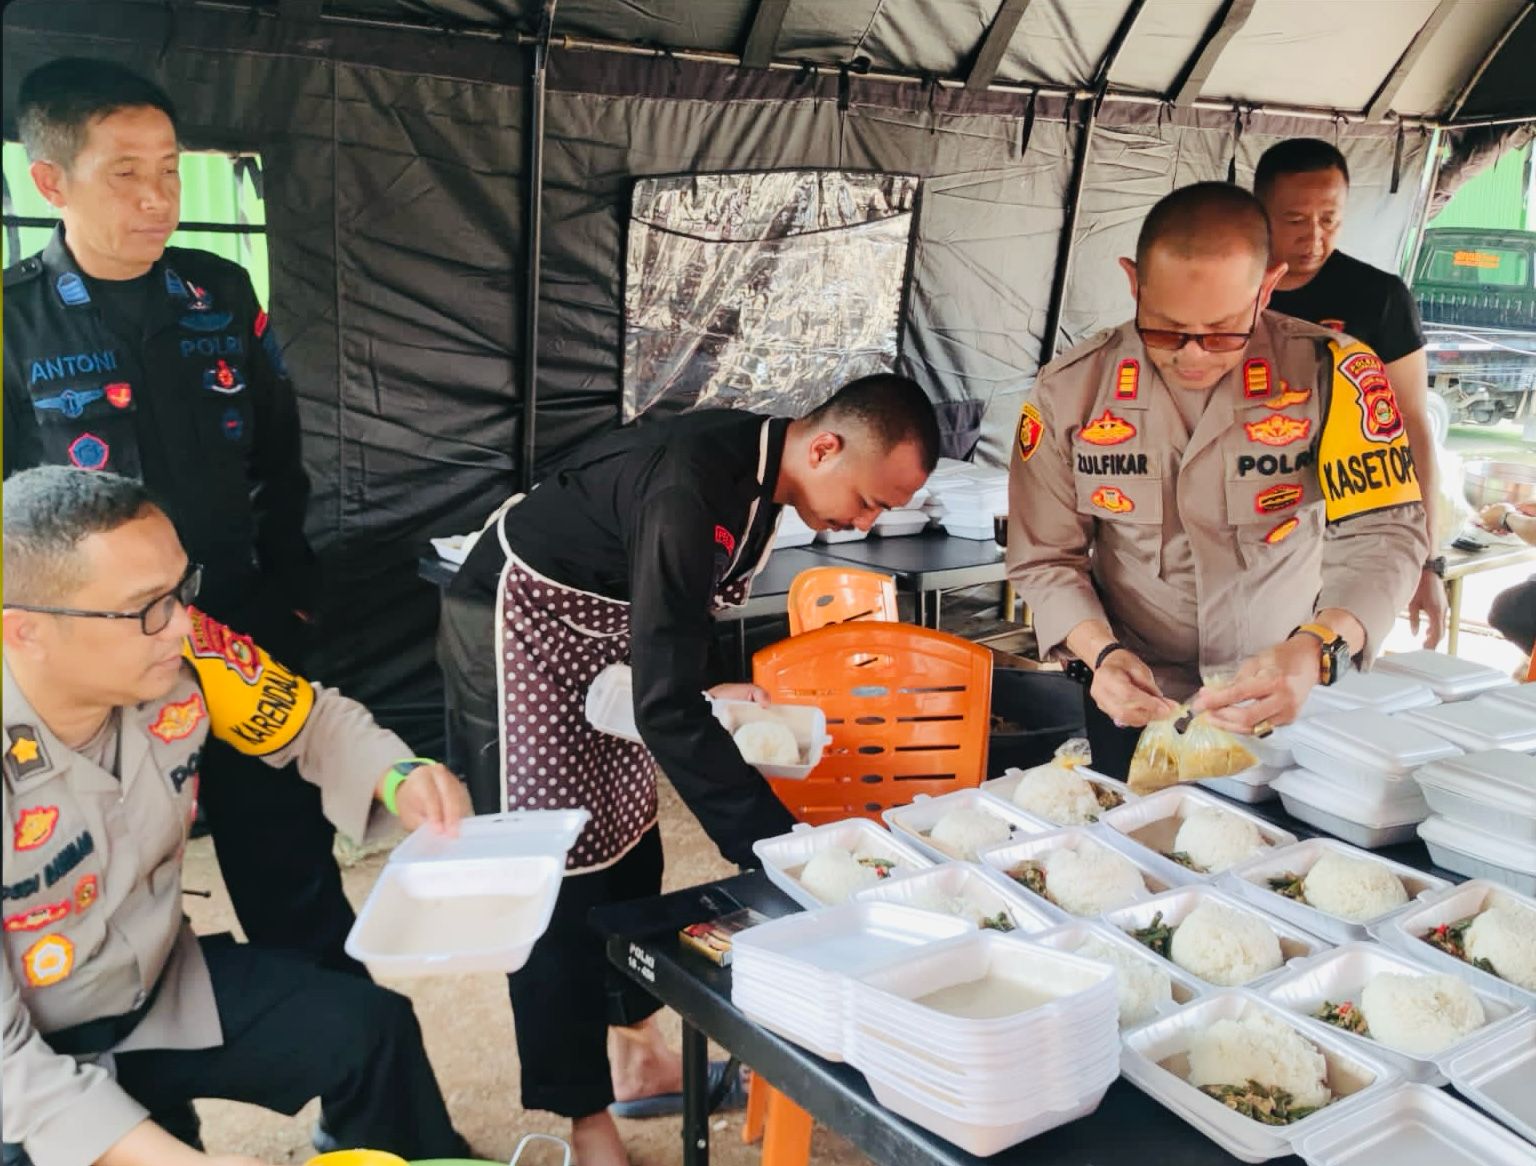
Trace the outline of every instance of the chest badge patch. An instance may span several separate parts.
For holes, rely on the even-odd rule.
[[[1252,358],[1245,361],[1243,378],[1244,398],[1250,400],[1269,396],[1273,385],[1273,370],[1270,361],[1264,358]]]
[[[43,904],[15,914],[5,917],[3,925],[5,931],[11,933],[34,931],[53,924],[66,917],[70,911],[70,904],[66,900],[50,904]]]
[[[17,818],[14,828],[14,848],[18,851],[27,851],[36,849],[47,843],[53,835],[56,828],[60,812],[57,806],[37,806],[23,810]]]
[[[1133,438],[1137,432],[1136,427],[1129,421],[1114,414],[1107,408],[1102,415],[1079,430],[1078,437],[1086,443],[1098,446],[1110,446],[1120,444]]]
[[[236,394],[244,390],[246,386],[237,367],[220,358],[215,364],[204,372],[203,381],[204,388],[217,393],[228,395]]]
[[[1120,361],[1116,370],[1114,397],[1116,401],[1135,401],[1139,393],[1139,360],[1128,358]]]
[[[1017,436],[1018,449],[1022,461],[1027,462],[1037,450],[1043,435],[1043,420],[1037,408],[1031,403],[1025,403],[1021,410]]]
[[[1281,394],[1273,400],[1263,402],[1265,407],[1277,411],[1284,408],[1305,403],[1311,398],[1312,390],[1294,388],[1287,382],[1281,381]]]
[[[1359,395],[1362,431],[1367,440],[1387,445],[1403,433],[1404,425],[1390,382],[1380,359],[1371,352],[1361,351],[1347,357],[1339,364],[1339,369],[1354,387]]]
[[[1135,509],[1134,501],[1115,486],[1103,485],[1094,490],[1090,497],[1091,505],[1114,514],[1132,513]]]
[[[1263,541],[1268,544],[1272,545],[1280,543],[1294,533],[1300,523],[1300,518],[1293,516],[1278,524],[1265,534]]]
[[[132,402],[133,397],[131,385],[127,382],[114,382],[106,385],[104,390],[109,404],[118,409],[127,409]]]
[[[149,731],[162,742],[168,743],[188,737],[206,717],[206,710],[201,693],[194,693],[185,700],[164,705],[149,726]]]
[[[50,763],[36,729],[31,725],[19,724],[10,727],[7,731],[9,743],[4,755],[6,768],[14,779],[21,779],[49,767]]]
[[[1281,512],[1299,504],[1303,496],[1303,487],[1297,483],[1282,483],[1260,491],[1255,495],[1254,506],[1256,512],[1260,514],[1273,514]]]
[[[70,420],[81,418],[88,406],[103,396],[103,391],[98,389],[82,390],[66,389],[51,397],[37,398],[34,402],[35,409],[57,411]]]
[[[77,914],[85,913],[95,902],[99,894],[99,881],[97,875],[92,874],[83,876],[76,884],[73,894],[74,908]]]
[[[222,659],[226,666],[248,685],[255,685],[262,675],[263,667],[259,650],[250,636],[237,633],[198,610],[192,612],[193,631],[187,642],[189,650],[194,657],[209,659]]]
[[[110,455],[110,446],[106,441],[88,431],[79,435],[68,447],[68,456],[72,465],[87,470],[101,470],[107,465]]]
[[[1312,423],[1310,418],[1296,418],[1288,415],[1276,413],[1261,421],[1244,423],[1244,430],[1249,441],[1272,447],[1282,447],[1305,439],[1310,435]]]
[[[23,971],[28,982],[34,988],[46,987],[61,982],[72,973],[74,961],[74,945],[67,937],[60,935],[50,935],[37,940],[22,956]]]

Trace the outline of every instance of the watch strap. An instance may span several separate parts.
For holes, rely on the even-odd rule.
[[[398,815],[397,800],[398,789],[418,767],[436,763],[431,760],[423,758],[410,758],[395,763],[389,771],[382,786],[380,800],[391,815]]]

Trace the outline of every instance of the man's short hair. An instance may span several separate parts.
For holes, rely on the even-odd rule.
[[[3,488],[3,603],[58,605],[86,581],[86,568],[78,552],[79,543],[90,535],[115,530],[157,504],[141,482],[114,474],[60,466],[43,466],[22,471],[5,480]]]
[[[1273,145],[1264,152],[1256,166],[1254,176],[1254,193],[1262,198],[1266,195],[1278,177],[1336,169],[1342,174],[1347,187],[1350,176],[1345,156],[1331,143],[1317,138],[1291,138]]]
[[[1162,247],[1181,259],[1225,255],[1238,248],[1250,251],[1262,265],[1267,261],[1270,245],[1270,231],[1266,212],[1254,194],[1226,182],[1201,182],[1175,190],[1155,204],[1144,221],[1137,241],[1136,262],[1144,277],[1147,260],[1153,247]]]
[[[931,472],[939,458],[940,436],[935,410],[927,395],[915,381],[901,375],[882,373],[861,377],[849,382],[804,419],[811,424],[834,427],[840,422],[854,422],[879,441],[882,454],[908,441],[917,446],[925,472]]]
[[[36,68],[24,78],[19,89],[17,122],[19,136],[31,161],[48,161],[68,170],[83,147],[91,122],[125,108],[152,107],[163,111],[175,126],[177,118],[172,101],[158,85],[116,62],[84,58],[61,58]]]

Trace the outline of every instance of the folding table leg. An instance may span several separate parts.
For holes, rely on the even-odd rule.
[[[682,1127],[684,1166],[709,1166],[709,1117],[708,1044],[705,1034],[685,1020],[682,1025],[683,1117]]]

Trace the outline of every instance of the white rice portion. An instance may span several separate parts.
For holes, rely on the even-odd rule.
[[[1298,1106],[1323,1106],[1333,1099],[1326,1082],[1327,1066],[1322,1053],[1298,1031],[1266,1013],[1252,1011],[1240,1020],[1222,1019],[1191,1035],[1188,1054],[1190,1083],[1194,1085],[1243,1085],[1250,1081],[1289,1092]]]
[[[932,828],[928,838],[933,845],[956,857],[967,861],[974,860],[979,850],[1008,841],[1011,833],[1009,823],[997,816],[980,809],[965,807],[958,807],[947,812]]]
[[[879,882],[879,874],[874,868],[863,865],[848,851],[835,847],[816,853],[803,867],[798,880],[816,898],[827,904],[837,904],[847,901],[857,892]]]
[[[1129,903],[1144,893],[1145,883],[1139,870],[1127,859],[1099,844],[1085,839],[1077,849],[1062,848],[1049,851],[1039,860],[1044,870],[1046,886],[1051,898],[1064,910],[1078,916],[1095,916]]]
[[[1491,963],[1500,977],[1529,990],[1536,991],[1536,913],[1519,904],[1496,900],[1491,906],[1480,913],[1466,931],[1464,945],[1469,960],[1486,959]]]
[[[1059,825],[1083,825],[1095,821],[1102,811],[1091,783],[1071,768],[1053,762],[1027,770],[1014,788],[1013,801],[1019,808]]]
[[[798,765],[802,760],[799,746],[792,730],[786,725],[778,721],[751,721],[739,727],[733,735],[733,739],[744,760],[751,765]]]
[[[1364,922],[1384,915],[1407,903],[1408,894],[1401,880],[1390,868],[1369,858],[1358,858],[1328,850],[1313,866],[1303,880],[1303,892],[1306,902],[1319,910],[1353,922]]]
[[[1209,983],[1225,987],[1237,987],[1281,966],[1282,956],[1277,936],[1259,917],[1212,902],[1205,902],[1196,907],[1174,930],[1170,951],[1173,962]]]
[[[1384,973],[1374,976],[1362,990],[1360,1005],[1370,1036],[1389,1048],[1415,1056],[1433,1055],[1449,1047],[1486,1023],[1483,1006],[1471,988],[1458,977],[1447,974],[1420,975]]]
[[[1125,1028],[1149,1019],[1164,1006],[1172,1003],[1171,977],[1151,960],[1142,958],[1117,945],[1091,935],[1076,950],[1075,954],[1111,965],[1117,972],[1120,1027]]]
[[[1204,871],[1214,874],[1221,872],[1259,852],[1266,845],[1256,826],[1245,818],[1213,807],[1203,807],[1185,817],[1176,835],[1174,849],[1185,854]]]

